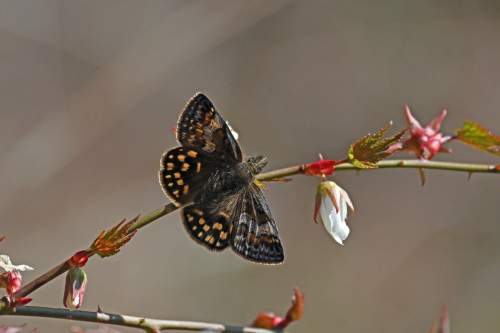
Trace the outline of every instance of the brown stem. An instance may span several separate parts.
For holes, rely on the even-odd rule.
[[[60,309],[43,307],[29,306],[22,306],[13,310],[9,315],[40,317],[77,321],[95,322],[142,329],[147,332],[156,332],[160,330],[177,330],[200,331],[209,331],[231,333],[276,333],[275,331],[248,327],[240,327],[209,323],[168,320],[162,320],[140,317],[112,314],[100,312],[77,311],[72,311],[65,309]]]

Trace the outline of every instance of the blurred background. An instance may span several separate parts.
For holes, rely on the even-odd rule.
[[[328,159],[343,159],[352,143],[368,133],[375,133],[393,119],[392,135],[406,126],[402,104],[407,104],[424,126],[444,109],[449,110],[441,131],[450,135],[469,118],[500,135],[500,4],[496,1],[229,1],[13,1],[0,1],[0,236],[8,236],[0,245],[0,253],[10,255],[14,263],[31,265],[36,270],[22,274],[26,283],[90,245],[98,234],[124,219],[151,212],[169,202],[158,183],[159,160],[165,150],[177,145],[172,129],[187,101],[198,91],[205,93],[239,134],[243,151],[249,155],[262,154],[269,158],[268,170],[317,161],[318,152]],[[276,219],[285,249],[285,264],[275,267],[253,264],[228,251],[217,255],[194,243],[185,232],[176,211],[141,230],[118,255],[105,259],[92,258],[85,268],[89,280],[82,310],[94,311],[99,307],[106,312],[156,318],[248,325],[259,312],[270,311],[285,315],[295,285],[306,294],[304,318],[290,326],[288,332],[427,332],[439,319],[441,305],[449,305],[452,332],[498,332],[500,325],[500,269],[499,176],[453,172],[426,170],[427,183],[421,188],[417,170],[339,171],[331,178],[349,192],[357,213],[349,215],[350,236],[341,247],[312,219],[318,177],[296,177],[289,183],[270,183],[265,195]],[[3,316],[1,325],[25,324],[42,332],[69,332],[73,324],[88,329],[97,325],[59,320]],[[453,155],[439,154],[435,160],[499,164],[499,159],[452,141]],[[64,277],[60,277],[31,295],[32,305],[62,307]],[[412,158],[404,152],[398,158]]]

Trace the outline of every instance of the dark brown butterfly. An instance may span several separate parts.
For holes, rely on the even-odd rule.
[[[264,157],[260,156],[243,160],[241,151],[228,126],[207,97],[198,92],[187,104],[178,121],[176,133],[177,139],[181,146],[166,151],[161,160],[159,179],[165,193],[178,207],[183,206],[180,214],[186,230],[195,241],[213,251],[221,251],[230,246],[236,253],[253,262],[268,264],[278,264],[283,262],[284,255],[276,224],[261,189],[254,181],[256,176],[266,164]]]

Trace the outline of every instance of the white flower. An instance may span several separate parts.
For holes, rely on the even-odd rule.
[[[318,216],[323,223],[327,231],[338,243],[343,245],[343,241],[348,237],[350,230],[346,223],[347,217],[347,206],[354,212],[353,206],[346,192],[339,186],[335,183],[330,181],[324,181],[318,187],[316,198],[316,202],[314,218],[315,222],[318,223]]]
[[[5,271],[10,272],[14,271],[15,270],[22,271],[33,270],[33,268],[27,265],[13,265],[8,255],[0,255],[0,267],[4,269]]]

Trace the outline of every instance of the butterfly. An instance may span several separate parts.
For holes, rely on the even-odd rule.
[[[177,140],[181,146],[173,148],[165,152],[161,159],[161,167],[159,173],[160,183],[165,193],[175,205],[182,208],[180,213],[183,225],[190,236],[198,243],[213,251],[222,251],[229,247],[239,255],[246,259],[257,263],[270,264],[278,264],[284,261],[283,250],[276,223],[259,186],[254,181],[256,176],[267,163],[262,155],[243,159],[242,152],[229,127],[210,101],[205,95],[199,93],[190,99],[179,118],[176,130]]]

